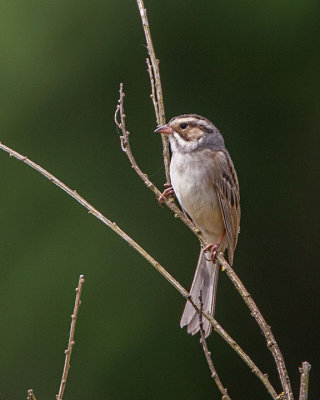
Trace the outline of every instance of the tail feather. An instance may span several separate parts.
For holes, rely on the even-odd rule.
[[[206,255],[201,249],[193,282],[190,291],[191,296],[195,302],[199,302],[200,290],[202,295],[203,310],[213,316],[214,314],[216,294],[219,270],[219,264],[214,264],[206,259]],[[180,325],[182,327],[187,326],[187,332],[193,335],[199,331],[200,325],[199,316],[197,312],[190,302],[187,301],[181,318]],[[203,322],[203,327],[206,337],[210,335],[213,326],[204,317]]]

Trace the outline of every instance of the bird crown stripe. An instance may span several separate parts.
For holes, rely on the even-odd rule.
[[[178,124],[184,123],[196,125],[201,127],[202,126],[206,128],[207,129],[212,129],[212,124],[207,122],[205,119],[201,119],[193,117],[189,116],[191,117],[180,117],[174,118],[174,119],[170,121],[173,122],[173,121]]]

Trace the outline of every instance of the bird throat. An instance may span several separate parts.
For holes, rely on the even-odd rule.
[[[201,139],[194,139],[190,138],[186,139],[185,137],[180,134],[176,132],[173,133],[173,134],[169,136],[170,143],[172,152],[178,151],[177,152],[189,153],[195,151],[196,151],[199,146],[199,141],[200,143]]]

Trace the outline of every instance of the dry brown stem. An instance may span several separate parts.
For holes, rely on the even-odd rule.
[[[56,396],[56,400],[62,400],[67,381],[69,369],[70,369],[70,361],[73,347],[75,343],[74,339],[76,323],[80,305],[81,303],[81,295],[84,282],[84,276],[80,274],[78,285],[76,291],[75,301],[73,313],[71,316],[71,323],[68,344],[67,348],[65,351],[65,360],[64,367],[61,380],[58,394]]]
[[[151,85],[151,92],[150,97],[152,100],[155,113],[156,117],[157,124],[160,125],[160,120],[159,109],[156,94],[155,84],[153,72],[152,67],[150,60],[150,58],[146,58],[147,70],[148,72]]]
[[[311,365],[307,362],[303,362],[301,368],[299,368],[300,374],[300,387],[299,400],[308,400],[308,393],[309,379],[309,375],[311,367]]]
[[[205,333],[203,327],[203,309],[202,296],[202,292],[200,291],[199,301],[200,305],[200,310],[198,311],[197,309],[199,315],[200,329],[199,328],[200,334],[200,342],[202,346],[207,363],[213,379],[222,395],[222,400],[231,400],[230,396],[228,395],[227,390],[223,385],[220,379],[214,366],[210,351],[209,350],[205,337]]]
[[[152,99],[154,106],[158,126],[165,124],[165,111],[164,106],[162,89],[159,66],[159,61],[156,56],[152,40],[150,28],[147,15],[147,11],[144,5],[143,0],[137,0],[137,3],[139,10],[146,41],[149,58],[147,59],[148,69],[152,90]],[[165,170],[166,180],[170,184],[170,156],[168,139],[165,134],[161,134],[163,149],[163,157]]]

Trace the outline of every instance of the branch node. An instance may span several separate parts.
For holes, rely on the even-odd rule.
[[[267,341],[267,347],[270,348],[274,346],[275,344],[275,342],[271,340],[269,341]]]

